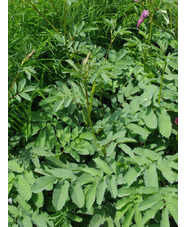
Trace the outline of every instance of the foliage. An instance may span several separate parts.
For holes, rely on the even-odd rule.
[[[136,1],[130,0],[121,1],[99,0],[95,1],[81,0],[45,1],[19,0],[9,2],[9,91],[8,95],[9,113],[9,151],[8,196],[13,201],[9,205],[9,226],[57,226],[128,227],[178,226],[178,158],[177,151],[178,129],[175,119],[178,114],[178,76],[177,1]],[[137,30],[136,26],[143,9],[148,9],[149,15]]]

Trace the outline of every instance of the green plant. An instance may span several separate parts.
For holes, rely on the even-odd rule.
[[[129,226],[133,227],[142,226],[146,227],[161,226],[177,226],[178,222],[177,206],[178,196],[178,160],[177,147],[178,131],[176,120],[178,113],[178,75],[177,20],[176,1],[119,1],[69,0],[57,1],[44,1],[20,0],[16,2],[9,2],[9,161],[8,196],[13,200],[9,207],[9,226],[78,226],[107,226],[112,227]],[[149,9],[151,21],[147,18],[145,22],[141,24],[139,29],[136,28],[137,21],[143,9]]]

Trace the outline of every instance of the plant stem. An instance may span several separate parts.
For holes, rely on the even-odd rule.
[[[85,94],[86,94],[87,108],[88,118],[92,133],[95,139],[96,141],[97,139],[94,132],[92,125],[90,114],[89,103],[87,90],[86,77],[84,81]]]
[[[54,26],[50,21],[48,21],[46,17],[39,11],[35,5],[36,4],[34,4],[29,0],[27,1],[29,1],[31,5],[38,14],[43,17],[43,19],[57,32],[61,37],[61,34]],[[21,1],[25,2],[27,4],[24,0]]]
[[[105,59],[106,60],[108,56],[108,54],[110,50],[111,46],[118,34],[119,33],[117,33],[114,38],[112,38],[108,48],[107,51]]]
[[[93,83],[91,94],[90,102],[89,111],[91,115],[92,106],[93,100],[93,98],[95,90],[96,81],[98,77],[98,75],[97,75]]]
[[[153,19],[153,12],[151,18],[150,30],[148,43],[149,45],[150,43],[152,33],[152,29]]]
[[[67,42],[66,41],[66,0],[64,3],[64,11],[63,9],[64,17],[64,21],[63,26],[64,24],[64,32],[65,42],[65,46]]]
[[[167,65],[167,61],[165,59],[165,63],[163,71],[161,78],[161,81],[159,93],[158,105],[160,103],[161,95],[162,88],[163,84],[163,80],[165,71]]]
[[[63,22],[64,31],[65,45],[67,50],[68,56],[69,59],[70,57],[70,55],[67,44],[67,37],[66,39],[67,34],[66,23],[66,4],[67,4],[65,0],[64,5],[63,11],[64,10],[63,12],[64,16],[64,24]]]
[[[61,16],[55,6],[53,2],[53,0],[50,0],[51,3],[54,9],[57,14],[62,25],[63,27],[63,22]]]
[[[12,83],[10,88],[8,92],[8,99],[10,94],[10,93],[18,77],[20,73],[20,70],[15,77],[13,82]]]
[[[99,96],[101,105],[101,109],[102,117],[104,113],[103,108],[102,98],[101,89],[101,85],[99,88]]]

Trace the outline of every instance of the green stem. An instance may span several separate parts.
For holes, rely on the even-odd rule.
[[[116,36],[112,39],[111,40],[111,41],[107,50],[106,56],[105,59],[106,60],[108,56],[108,54],[110,50],[111,46],[118,34],[116,34]]]
[[[161,78],[161,81],[159,93],[158,105],[160,103],[161,95],[162,88],[163,84],[163,80],[165,71],[167,65],[167,61],[165,59],[165,63],[163,71]]]
[[[94,132],[91,120],[90,113],[88,96],[87,89],[86,79],[85,78],[84,83],[85,92],[86,96],[87,106],[88,118],[92,133],[95,139],[96,141],[97,139]]]
[[[99,91],[99,96],[101,105],[101,109],[102,117],[104,115],[103,106],[102,97],[101,90],[101,86],[100,84]]]
[[[57,14],[62,25],[63,27],[63,22],[61,16],[55,6],[53,2],[53,0],[50,0],[51,3],[56,13]]]
[[[85,119],[85,124],[87,125],[88,124],[86,111],[85,110],[82,104],[81,103],[74,100],[76,102],[80,105],[83,111]]]
[[[98,77],[98,75],[97,75],[93,83],[91,94],[90,102],[89,111],[91,115],[92,106],[94,93],[95,91],[96,81]]]
[[[64,29],[65,45],[68,53],[69,58],[70,58],[70,54],[67,46],[67,41],[66,37],[67,35],[70,39],[70,36],[66,28],[66,8],[67,10],[66,5],[67,4],[65,0],[64,5],[64,21],[63,25]],[[80,67],[80,63],[77,55],[75,51],[74,55],[75,53],[75,57],[78,64],[79,69]]]
[[[67,44],[67,37],[66,39],[67,34],[66,23],[66,4],[67,4],[65,0],[64,5],[64,9],[63,7],[64,13],[63,11],[64,15],[64,24],[63,22],[64,31],[65,45],[67,50],[68,56],[69,60],[70,59],[70,55]]]
[[[31,5],[38,14],[43,17],[43,19],[57,32],[61,37],[61,34],[54,26],[50,21],[48,21],[46,17],[39,11],[35,5],[36,4],[34,4],[29,0],[27,1],[29,1]],[[22,1],[26,3],[24,0],[22,0]]]
[[[18,77],[20,73],[21,72],[18,72],[14,79],[14,81],[12,83],[10,88],[8,92],[8,99],[10,94],[10,93]]]
[[[151,19],[150,30],[148,43],[149,45],[150,43],[152,33],[152,29],[153,19],[153,15],[152,13]]]

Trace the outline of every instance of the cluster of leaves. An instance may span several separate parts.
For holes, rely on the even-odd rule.
[[[157,3],[160,10],[151,18],[154,24],[151,32],[150,24],[144,22],[139,29],[135,29],[137,20],[144,6],[149,7],[145,1],[137,2],[126,0],[121,8],[121,1],[82,1],[78,0],[56,1],[46,1],[39,0],[35,3],[28,1],[9,2],[9,19],[16,18],[16,26],[23,26],[20,32],[15,31],[14,37],[9,35],[9,80],[10,84],[9,95],[9,160],[8,195],[12,201],[9,205],[9,226],[36,226],[40,227],[55,226],[123,227],[152,227],[159,226],[163,227],[174,226],[178,225],[178,183],[177,126],[175,122],[178,112],[177,90],[178,90],[177,46],[176,9],[176,1],[150,1],[155,11]],[[62,30],[55,18],[61,19],[61,14],[67,22]],[[25,35],[29,36],[30,30],[35,29],[35,39],[27,39]],[[32,59],[25,58],[31,51],[32,46],[36,51]],[[43,17],[55,25],[54,30],[46,24],[46,20],[42,21]],[[25,41],[27,49],[17,50]],[[11,21],[9,30],[11,35],[14,30]],[[35,9],[39,15],[33,17]],[[49,12],[53,5],[54,13]],[[30,28],[27,24],[34,25]],[[22,61],[24,57],[27,61]]]

